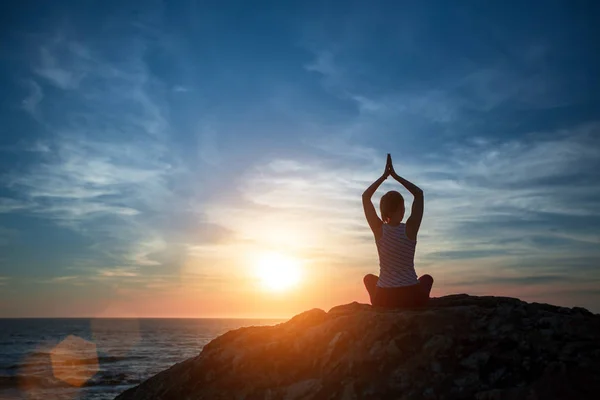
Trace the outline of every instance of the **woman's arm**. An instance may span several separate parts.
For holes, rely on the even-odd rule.
[[[394,171],[392,166],[390,175],[400,183],[414,196],[414,201],[413,199],[411,214],[406,223],[406,234],[411,240],[416,240],[422,219],[424,210],[424,200],[423,191],[418,187],[409,181],[401,177]]]
[[[393,166],[391,169],[390,175],[396,180],[400,183],[415,197],[421,196],[423,195],[423,191],[418,187],[409,181],[401,177],[394,171]]]
[[[362,200],[364,212],[369,225],[375,237],[376,241],[381,237],[382,227],[383,223],[377,214],[371,200],[373,195],[381,184],[385,181],[390,174],[391,163],[388,156],[388,161],[383,175],[368,187],[362,195]]]

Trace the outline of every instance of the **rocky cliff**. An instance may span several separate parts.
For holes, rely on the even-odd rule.
[[[117,399],[381,399],[524,399],[600,399],[600,317],[580,308],[567,308],[535,303],[530,304],[513,298],[453,295],[431,300],[427,309],[401,310],[382,310],[356,303],[336,307],[327,312],[317,309],[305,312],[284,323],[269,327],[248,327],[228,332],[209,343],[198,356],[178,364],[119,395]]]

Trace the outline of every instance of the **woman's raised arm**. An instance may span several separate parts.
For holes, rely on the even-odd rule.
[[[394,170],[392,165],[390,175],[405,187],[414,197],[411,213],[406,224],[406,234],[411,240],[416,240],[417,236],[422,220],[424,209],[424,198],[423,191],[418,187],[409,181],[401,177]]]
[[[372,203],[371,198],[378,188],[387,178],[391,172],[391,159],[389,155],[383,175],[369,186],[362,195],[362,200],[364,212],[369,225],[377,241],[380,238],[382,230],[382,225],[383,223],[379,217]]]

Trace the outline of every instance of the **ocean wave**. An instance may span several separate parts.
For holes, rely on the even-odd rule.
[[[42,375],[0,375],[0,389],[17,389],[24,384],[29,387],[46,388],[75,388],[75,387],[63,381],[52,376]],[[143,379],[134,375],[126,373],[117,373],[112,372],[108,373],[98,373],[83,384],[82,387],[118,386],[125,385],[132,385],[139,384]]]
[[[50,364],[57,364],[61,366],[66,366],[71,365],[76,361],[77,364],[88,365],[93,365],[97,363],[101,365],[122,362],[127,362],[139,360],[148,360],[146,356],[135,355],[123,357],[113,356],[104,356],[67,360],[60,362],[51,360],[51,353],[41,352],[34,352],[22,362],[3,367],[4,370],[15,370],[27,368],[50,366]]]
[[[3,376],[0,376],[0,388],[6,389],[13,388],[18,388],[22,386],[41,388],[68,388],[72,386],[52,376],[36,375],[7,375]]]
[[[143,380],[138,377],[129,374],[122,372],[124,373],[113,373],[99,374],[93,377],[88,381],[86,382],[85,387],[102,386],[132,385],[140,383]]]

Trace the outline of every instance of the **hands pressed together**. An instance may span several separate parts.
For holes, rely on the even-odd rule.
[[[387,157],[386,164],[384,172],[382,176],[383,178],[387,179],[390,175],[395,178],[397,175],[393,167],[391,156],[388,152]]]
[[[374,182],[363,194],[363,199],[369,200],[369,204],[372,196],[379,186],[390,176],[391,176],[397,181],[401,184],[412,194],[416,197],[422,198],[423,192],[420,188],[415,185],[397,174],[394,169],[392,162],[391,156],[388,152],[387,159],[385,169],[383,175]]]

